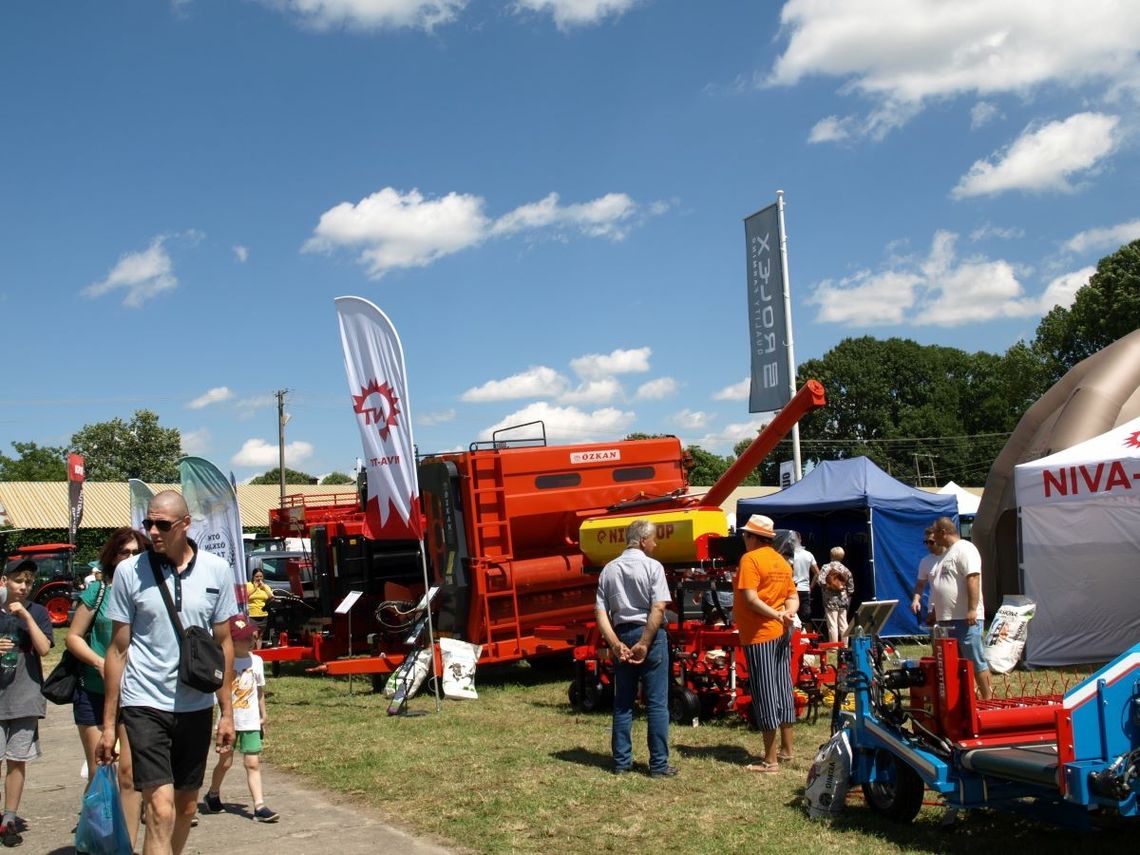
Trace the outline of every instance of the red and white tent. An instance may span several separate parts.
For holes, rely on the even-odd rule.
[[[1029,665],[1052,666],[1109,660],[1140,641],[1140,417],[1093,438],[1043,458],[1016,466],[1014,474],[1019,515],[1020,566],[1024,593],[1037,603],[1036,615],[1030,623],[1025,657]]]

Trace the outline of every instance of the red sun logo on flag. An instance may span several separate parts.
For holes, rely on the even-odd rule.
[[[366,386],[362,387],[360,395],[353,395],[354,411],[363,416],[365,425],[375,425],[382,440],[388,441],[390,429],[397,425],[397,417],[400,413],[398,406],[399,402],[388,382],[381,384],[373,378]]]
[[[1136,431],[1125,438],[1124,445],[1136,448],[1140,448],[1140,431]]]

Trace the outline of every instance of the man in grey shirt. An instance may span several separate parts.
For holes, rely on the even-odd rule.
[[[647,520],[635,520],[626,529],[626,548],[622,555],[607,564],[600,575],[596,599],[597,625],[613,656],[615,685],[611,742],[615,775],[632,769],[632,747],[631,732],[634,702],[638,681],[643,683],[648,719],[649,775],[654,778],[675,777],[678,769],[668,764],[668,706],[669,662],[667,638],[663,623],[665,610],[670,598],[662,564],[651,557],[657,543],[655,526]]]
[[[104,662],[105,684],[104,727],[95,755],[101,764],[113,761],[117,718],[121,706],[132,755],[135,788],[141,791],[146,812],[145,855],[178,855],[184,847],[194,815],[208,757],[214,696],[219,706],[216,746],[219,753],[231,751],[235,737],[231,689],[233,654],[228,619],[237,613],[233,574],[228,562],[200,548],[187,534],[191,519],[184,499],[175,491],[163,491],[152,497],[143,526],[154,547],[119,564],[108,600],[108,613],[112,621],[112,638]],[[224,654],[224,683],[215,694],[202,693],[179,682],[180,643],[158,584],[166,586],[183,628],[198,626],[211,629]]]

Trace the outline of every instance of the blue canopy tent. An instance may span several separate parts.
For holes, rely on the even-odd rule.
[[[919,562],[928,551],[922,542],[923,530],[937,518],[945,515],[957,521],[957,503],[954,495],[928,493],[902,484],[865,457],[820,463],[797,484],[769,496],[738,500],[736,512],[737,525],[743,525],[751,514],[769,515],[779,528],[796,529],[820,566],[828,561],[831,547],[842,546],[846,553],[844,561],[855,576],[855,606],[865,600],[899,599],[900,603],[882,630],[884,636],[914,636],[928,632],[909,608]],[[817,603],[812,613],[820,615]]]

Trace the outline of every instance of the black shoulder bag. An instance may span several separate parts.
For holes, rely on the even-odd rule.
[[[65,648],[60,660],[44,681],[40,693],[50,702],[61,705],[73,703],[79,684],[83,663]],[[93,608],[92,626],[88,631],[88,635],[92,630],[108,586],[102,583]]]
[[[157,563],[152,555],[148,555],[149,562],[179,642],[180,652],[178,677],[182,684],[203,693],[214,693],[222,687],[224,679],[224,652],[209,630],[196,625],[184,630],[173,604],[172,599]]]

